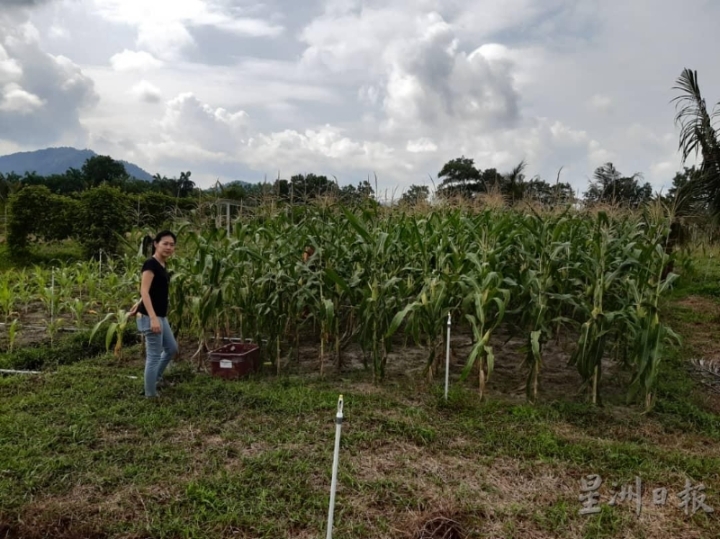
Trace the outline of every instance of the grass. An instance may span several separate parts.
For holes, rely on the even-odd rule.
[[[341,538],[421,537],[418,530],[441,515],[463,527],[454,537],[654,538],[719,536],[717,514],[686,515],[676,506],[686,478],[706,484],[707,503],[720,512],[719,404],[688,365],[688,359],[703,352],[700,337],[712,328],[716,295],[685,278],[662,310],[684,337],[682,348],[670,350],[662,368],[656,408],[648,414],[610,398],[600,409],[574,398],[543,401],[534,406],[496,397],[480,402],[474,390],[454,383],[446,403],[438,386],[397,374],[380,387],[369,385],[370,373],[352,372],[326,378],[260,375],[248,380],[227,382],[196,373],[188,363],[179,363],[167,377],[174,383],[157,402],[141,398],[142,354],[138,346],[127,348],[119,359],[106,354],[63,362],[41,376],[0,378],[0,538],[87,538],[324,537],[335,430],[334,415],[338,393],[346,397],[334,537]],[[580,478],[593,472],[602,475],[600,514],[579,516]],[[613,491],[633,482],[640,475],[646,488],[642,516],[638,518],[631,503],[607,506]],[[668,504],[662,508],[652,504],[652,488],[668,489]],[[702,300],[706,308],[698,312],[693,303]]]

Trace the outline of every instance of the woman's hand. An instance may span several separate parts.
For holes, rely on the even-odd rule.
[[[154,333],[159,333],[161,332],[161,328],[158,317],[157,316],[153,316],[152,318],[151,316],[151,331]]]

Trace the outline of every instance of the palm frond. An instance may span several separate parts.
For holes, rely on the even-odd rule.
[[[675,124],[681,127],[679,147],[683,154],[683,163],[693,153],[698,154],[703,147],[703,140],[707,134],[707,130],[711,127],[711,120],[706,107],[706,103],[701,93],[698,82],[697,72],[685,68],[673,88],[681,93],[672,100],[676,106]]]
[[[675,124],[680,126],[679,148],[682,152],[684,163],[691,154],[702,155],[701,178],[700,182],[705,193],[707,193],[710,207],[714,215],[720,216],[720,144],[718,140],[718,132],[713,126],[713,118],[718,115],[717,106],[712,115],[708,113],[705,100],[702,96],[698,81],[697,72],[686,68],[678,79],[673,89],[681,93],[672,99],[676,106]]]

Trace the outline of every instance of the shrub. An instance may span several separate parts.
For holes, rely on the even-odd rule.
[[[127,195],[121,192],[118,188],[104,185],[81,193],[75,232],[84,250],[87,257],[97,258],[100,250],[110,254],[118,254],[121,249],[121,237],[131,229],[131,202]]]

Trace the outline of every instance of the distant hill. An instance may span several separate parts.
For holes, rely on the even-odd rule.
[[[26,172],[34,172],[42,176],[48,176],[54,174],[64,174],[69,168],[81,169],[86,160],[99,154],[87,149],[81,150],[69,147],[61,147],[59,148],[49,148],[35,151],[14,153],[9,155],[0,156],[0,173],[6,174],[12,172],[22,175]],[[125,167],[127,174],[140,180],[153,181],[152,175],[134,164],[119,160]]]

